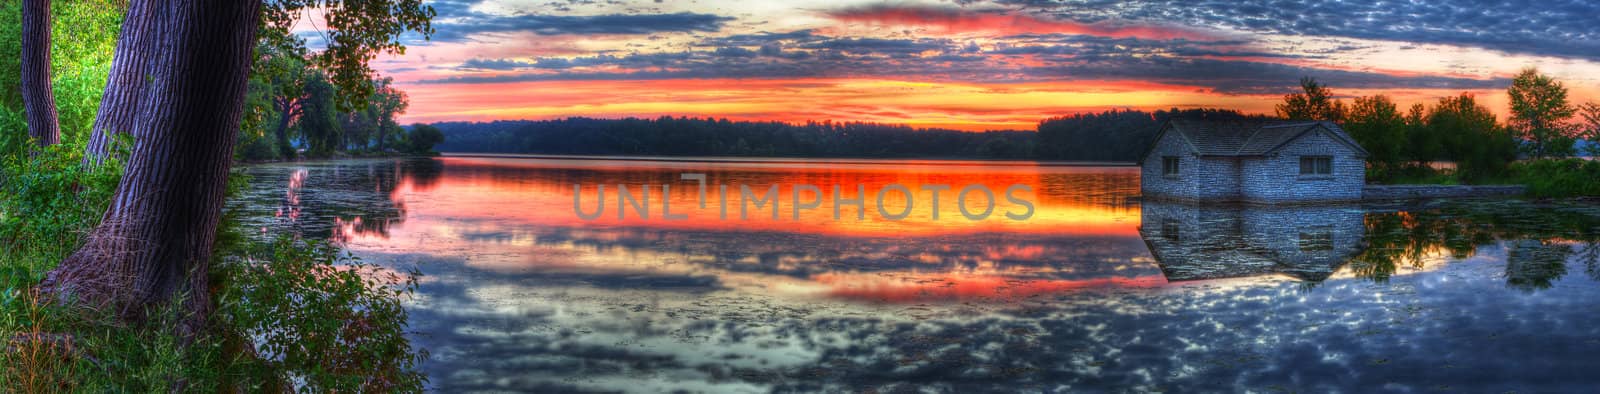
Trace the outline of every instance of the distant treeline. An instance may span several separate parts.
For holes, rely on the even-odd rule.
[[[809,122],[802,124],[736,121],[722,119],[677,117],[609,119],[575,118],[533,121],[451,122],[433,124],[447,136],[439,151],[460,152],[595,155],[928,158],[1036,159],[1082,161],[1134,161],[1152,140],[1160,125],[1172,117],[1219,119],[1252,117],[1232,110],[1204,109],[1152,111],[1120,110],[1047,119],[1040,123],[1038,131],[1002,131],[968,132],[860,122]]]
[[[973,158],[1032,159],[1037,133],[1030,131],[1001,131],[971,132],[858,122],[810,122],[802,124],[735,121],[706,118],[663,117],[654,119],[608,119],[574,118],[535,121],[449,122],[433,124],[447,136],[439,151],[590,155],[825,157],[918,158]]]
[[[1131,110],[1114,110],[1098,113],[1073,115],[1046,119],[1039,124],[1034,157],[1039,159],[1077,161],[1113,161],[1128,162],[1137,161],[1142,153],[1152,144],[1161,126],[1172,118],[1215,120],[1258,119],[1271,119],[1265,115],[1248,115],[1232,110],[1203,108],[1197,109],[1175,109],[1150,112]]]

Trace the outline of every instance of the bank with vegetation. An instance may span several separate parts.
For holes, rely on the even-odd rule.
[[[422,390],[426,378],[415,367],[427,354],[409,344],[403,302],[415,288],[418,274],[360,261],[326,242],[288,237],[266,240],[246,236],[221,203],[250,181],[229,169],[237,162],[358,155],[427,154],[443,136],[429,126],[400,127],[393,119],[406,109],[405,95],[366,66],[374,54],[401,51],[400,33],[428,33],[432,9],[414,1],[327,2],[315,1],[73,1],[23,0],[0,3],[0,52],[24,55],[0,57],[0,177],[0,389],[24,392],[385,392]],[[344,37],[317,51],[289,32],[294,23],[326,24],[337,19],[328,32]]]

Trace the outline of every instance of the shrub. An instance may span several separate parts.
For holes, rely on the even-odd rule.
[[[1512,167],[1512,171],[1519,180],[1528,187],[1528,194],[1535,197],[1557,197],[1600,196],[1600,162],[1580,159],[1565,159],[1557,160],[1551,159],[1515,163]]]
[[[406,136],[407,145],[405,148],[406,153],[417,154],[426,154],[432,152],[434,146],[439,143],[443,142],[444,137],[441,131],[432,125],[424,124],[419,124],[413,126]]]
[[[245,254],[230,257],[219,266],[225,280],[218,301],[219,320],[237,335],[254,340],[250,348],[260,359],[256,376],[281,374],[315,392],[375,392],[420,391],[426,378],[414,369],[426,353],[412,348],[405,334],[407,315],[401,300],[414,292],[419,272],[399,272],[364,262],[324,242],[283,237],[271,242],[250,244]]]
[[[8,152],[0,158],[0,252],[0,265],[16,270],[23,269],[35,276],[51,268],[80,244],[82,236],[98,223],[120,179],[122,166],[112,160],[102,165],[84,165],[81,159],[82,145],[64,142],[29,154],[25,152]]]

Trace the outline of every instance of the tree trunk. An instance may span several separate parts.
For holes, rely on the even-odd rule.
[[[24,0],[22,4],[21,71],[21,87],[25,108],[28,131],[40,146],[47,146],[59,143],[60,137],[56,106],[52,90],[50,45],[51,27],[50,0]]]
[[[295,159],[296,153],[290,142],[288,134],[288,129],[292,118],[293,118],[297,100],[293,99],[273,99],[280,115],[279,123],[276,129],[276,138],[280,155],[283,159],[290,160]]]
[[[41,286],[63,299],[116,310],[124,319],[139,320],[153,306],[180,299],[188,315],[182,328],[185,337],[195,333],[211,311],[208,270],[242,109],[261,0],[237,1],[188,0],[136,0],[129,13],[146,17],[128,19],[130,31],[161,32],[146,37],[155,43],[130,43],[143,48],[158,48],[131,59],[149,59],[149,96],[136,108],[102,108],[101,112],[126,111],[136,114],[129,130],[138,135],[122,178],[101,224],[90,233],[84,246],[49,273]]]
[[[144,0],[134,0],[125,16],[107,82],[85,151],[84,163],[100,163],[108,156],[114,134],[133,134],[141,104],[153,77],[148,70],[157,48],[162,32],[154,30],[157,26],[151,8],[138,6]]]

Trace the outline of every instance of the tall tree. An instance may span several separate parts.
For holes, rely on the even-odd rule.
[[[49,146],[60,142],[60,131],[51,79],[50,39],[52,26],[50,4],[50,0],[24,0],[22,4],[21,77],[21,85],[29,134],[41,146]]]
[[[259,21],[263,14],[276,18],[306,7],[320,7],[337,37],[346,35],[338,29],[358,29],[350,34],[366,40],[334,40],[328,51],[344,54],[349,62],[364,62],[378,50],[401,48],[397,35],[415,28],[429,34],[428,21],[434,12],[416,0],[275,1],[264,7],[261,0],[218,1],[206,0],[133,0],[123,25],[106,97],[144,97],[134,101],[103,100],[100,114],[121,113],[108,122],[137,136],[126,168],[103,220],[88,236],[84,245],[48,274],[40,287],[60,298],[114,309],[126,318],[138,319],[150,307],[180,298],[189,314],[182,328],[191,335],[208,316],[210,309],[208,269],[242,110]]]
[[[1468,93],[1453,97],[1445,97],[1430,111],[1427,120],[1428,126],[1434,134],[1441,137],[1447,155],[1457,163],[1457,175],[1464,179],[1471,180],[1499,174],[1517,155],[1516,138],[1500,126],[1494,114],[1487,108],[1477,104],[1475,98]]]
[[[1600,157],[1600,103],[1588,102],[1580,107],[1580,112],[1583,122],[1581,138],[1585,139],[1587,143],[1586,148],[1586,153],[1592,156]]]
[[[253,65],[252,78],[257,81],[256,85],[266,89],[265,94],[269,107],[262,110],[277,116],[272,130],[279,157],[289,159],[295,158],[295,154],[289,133],[290,127],[301,117],[306,99],[305,82],[312,75],[306,63],[307,55],[303,40],[293,35],[276,29],[264,28],[256,53],[257,57]]]
[[[88,237],[84,245],[52,271],[42,286],[68,298],[98,306],[113,308],[124,316],[142,316],[145,307],[182,296],[194,319],[183,327],[192,334],[209,311],[208,264],[232,158],[233,134],[239,123],[260,1],[141,0],[133,2],[124,28],[159,32],[144,37],[154,42],[132,44],[159,48],[142,58],[150,60],[149,99],[141,102],[130,130],[138,135],[123,177],[100,224]]]
[[[1405,159],[1413,162],[1417,167],[1425,167],[1431,162],[1445,158],[1444,137],[1436,130],[1428,126],[1427,106],[1421,103],[1416,103],[1409,109],[1405,118],[1406,129],[1406,143],[1401,153]]]
[[[374,82],[377,86],[372,104],[377,119],[375,132],[376,148],[377,152],[383,152],[387,149],[386,144],[391,137],[396,137],[402,131],[394,117],[407,111],[409,103],[406,94],[392,85],[392,78],[385,77]]]
[[[1342,122],[1345,109],[1343,103],[1334,98],[1332,90],[1308,76],[1301,79],[1302,92],[1284,95],[1284,103],[1276,105],[1277,115],[1282,118],[1298,120],[1324,120],[1338,122]]]
[[[1356,98],[1347,115],[1343,126],[1357,142],[1361,144],[1370,154],[1368,162],[1386,169],[1398,167],[1403,161],[1401,149],[1407,144],[1406,137],[1407,126],[1406,121],[1394,102],[1384,95],[1376,95]]]
[[[304,83],[305,98],[301,101],[298,125],[301,135],[305,140],[308,155],[316,157],[324,157],[339,149],[344,139],[343,126],[339,120],[340,115],[337,110],[335,88],[321,72],[313,72]]]
[[[151,30],[157,28],[153,15],[145,14],[154,11],[151,7],[138,7],[130,4],[129,10],[126,14],[113,57],[112,65],[85,150],[84,162],[100,163],[109,153],[115,134],[133,134],[142,101],[148,93],[147,88],[152,83],[153,71],[148,68],[150,61],[156,54],[163,32]]]
[[[1509,90],[1511,113],[1510,124],[1520,137],[1528,143],[1528,152],[1535,158],[1570,155],[1577,130],[1567,122],[1577,110],[1568,102],[1567,90],[1562,83],[1546,75],[1540,74],[1535,67],[1524,68],[1513,80]]]

